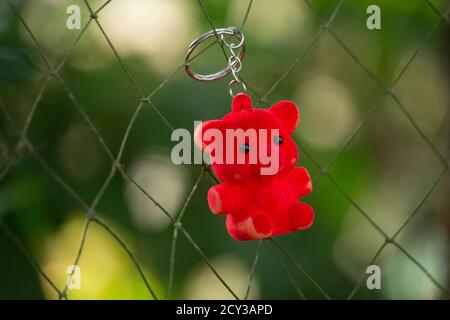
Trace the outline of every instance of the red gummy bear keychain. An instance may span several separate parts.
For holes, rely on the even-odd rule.
[[[186,64],[186,72],[196,80],[207,81],[218,79],[232,72],[234,79],[230,82],[229,90],[232,97],[231,111],[221,119],[205,121],[196,128],[194,136],[195,143],[210,156],[212,169],[221,183],[210,188],[208,192],[208,204],[214,214],[227,215],[226,226],[231,237],[237,240],[256,240],[294,232],[311,226],[314,219],[314,211],[308,204],[298,199],[311,193],[312,185],[308,171],[302,167],[295,167],[298,159],[297,147],[291,136],[299,121],[299,110],[292,101],[279,101],[266,110],[253,107],[251,99],[246,93],[233,94],[233,87],[240,85],[245,89],[245,85],[237,75],[240,70],[245,52],[244,37],[237,28],[226,28],[213,30],[201,36],[191,44],[186,58],[186,62],[196,47],[205,40],[213,36],[220,36],[222,41],[231,51],[227,68],[212,75],[198,75]],[[238,44],[227,43],[223,35],[233,36],[239,40]],[[237,55],[235,49],[241,49]]]

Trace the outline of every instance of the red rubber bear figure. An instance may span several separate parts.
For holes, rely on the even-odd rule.
[[[208,192],[208,203],[211,210],[214,214],[227,214],[226,226],[231,237],[237,240],[250,240],[261,239],[294,232],[311,226],[314,219],[314,210],[307,204],[297,199],[306,196],[312,192],[311,180],[307,170],[302,167],[295,167],[298,159],[297,147],[291,136],[299,121],[299,112],[295,104],[290,101],[280,101],[267,109],[252,108],[252,102],[249,96],[245,94],[237,94],[232,101],[232,111],[219,120],[212,120],[203,122],[195,130],[194,139],[197,145],[209,154],[213,170],[221,183],[210,188]],[[244,143],[229,151],[226,139],[222,142],[222,152],[210,148],[215,139],[205,134],[210,129],[214,129],[225,136],[228,129],[240,129],[244,131],[248,129],[255,129],[259,136],[260,129],[277,129],[279,134],[275,136],[267,135],[267,142],[263,139],[255,145],[251,145],[249,136],[244,136]],[[261,174],[261,168],[267,168],[269,164],[261,162],[259,157],[256,162],[250,162],[247,154],[252,148],[260,147],[265,142],[269,154],[276,146],[278,150],[278,166],[274,174],[268,175]],[[224,157],[231,154],[235,158],[244,156],[245,161],[230,163],[223,161],[217,161],[219,156]]]

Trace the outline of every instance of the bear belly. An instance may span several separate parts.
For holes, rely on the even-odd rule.
[[[227,230],[232,237],[237,240],[253,240],[266,238],[292,232],[298,229],[295,224],[290,215],[291,209],[298,201],[297,197],[294,191],[286,186],[280,178],[270,184],[262,186],[256,183],[248,186],[248,198],[238,212],[228,214],[227,219]]]

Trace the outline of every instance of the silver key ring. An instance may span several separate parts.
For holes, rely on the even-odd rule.
[[[240,30],[233,27],[227,28],[220,28],[211,30],[203,34],[197,38],[190,44],[187,52],[185,58],[185,70],[188,75],[192,78],[196,80],[203,81],[211,81],[223,78],[227,75],[232,72],[230,66],[227,67],[215,73],[206,75],[195,73],[192,69],[189,64],[190,57],[198,46],[202,43],[208,39],[217,35],[220,36],[220,41],[222,41],[228,46],[234,49],[241,48],[239,55],[240,62],[244,59],[245,55],[245,48],[244,37]],[[226,42],[223,35],[227,35],[235,37],[239,42],[236,44],[231,44]]]

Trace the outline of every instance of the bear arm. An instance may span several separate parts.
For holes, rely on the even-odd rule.
[[[242,188],[238,186],[228,183],[221,183],[210,188],[208,192],[208,203],[211,210],[214,214],[227,214],[239,211],[244,199],[244,194]]]
[[[291,186],[294,190],[294,193],[299,197],[304,197],[308,195],[312,192],[312,185],[310,177],[308,171],[303,167],[297,167],[293,169],[291,174],[289,174],[288,178]]]

